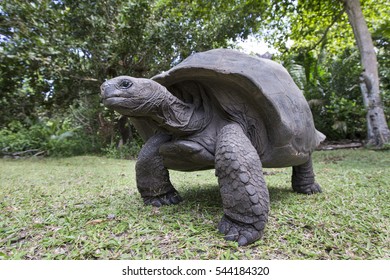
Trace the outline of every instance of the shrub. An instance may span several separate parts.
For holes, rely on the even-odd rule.
[[[338,96],[332,92],[327,103],[322,106],[312,106],[312,109],[316,128],[325,134],[329,140],[344,139],[364,139],[367,133],[366,122],[365,115],[366,117],[366,112],[363,106],[359,101]]]
[[[52,119],[44,118],[29,126],[25,125],[18,121],[11,122],[8,126],[0,131],[0,152],[5,155],[36,154],[45,154],[51,156],[67,156],[84,154],[93,151],[95,147],[91,143],[89,138],[85,135],[80,127],[74,126],[70,118],[58,119],[60,118]]]
[[[134,140],[129,143],[119,146],[119,147],[114,144],[112,144],[106,148],[103,149],[104,154],[108,157],[118,159],[135,159],[137,156],[142,146],[142,145],[139,141],[135,140]]]

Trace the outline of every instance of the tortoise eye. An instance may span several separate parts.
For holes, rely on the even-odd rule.
[[[119,87],[125,89],[129,88],[134,84],[128,80],[123,80],[119,83]]]

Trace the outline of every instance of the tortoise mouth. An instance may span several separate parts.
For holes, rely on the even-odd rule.
[[[116,105],[121,103],[127,100],[129,98],[117,96],[110,96],[108,97],[103,97],[103,103],[105,106]]]
[[[126,102],[128,98],[122,97],[113,96],[109,97],[104,97],[102,101],[105,107],[115,110],[122,114],[125,113],[122,111],[127,110],[129,110],[127,102]]]
[[[142,109],[142,105],[128,97],[115,96],[111,96],[109,97],[104,97],[102,101],[104,105],[104,106],[121,114],[122,115],[130,117],[135,117],[144,115],[143,114]]]

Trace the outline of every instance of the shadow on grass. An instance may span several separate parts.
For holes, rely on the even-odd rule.
[[[212,184],[207,184],[209,185],[204,185],[200,187],[196,186],[192,187],[192,186],[186,189],[181,191],[181,196],[183,197],[184,201],[190,204],[198,204],[204,207],[210,208],[215,207],[222,207],[222,200],[220,195],[219,186]]]
[[[190,215],[195,223],[201,223],[205,216],[214,221],[214,226],[218,223],[219,219],[223,214],[223,206],[218,184],[206,184],[204,185],[188,185],[184,188],[178,188],[179,192],[183,199],[183,202],[177,205],[165,206],[158,209],[148,206],[144,206],[140,199],[132,202],[136,207],[132,209],[132,213],[126,211],[128,215],[134,218],[140,216],[145,216],[147,220],[153,224],[161,222],[161,215],[166,215],[166,217],[175,217],[171,222],[173,227],[176,219],[183,221],[188,218],[187,215]],[[281,204],[289,204],[291,201],[296,199],[296,194],[287,186],[269,185],[270,205],[274,203]]]
[[[285,187],[280,187],[272,186],[272,185],[268,187],[271,204],[273,202],[282,202],[290,200],[290,199],[296,195],[291,188]]]
[[[185,201],[191,204],[199,204],[204,207],[222,207],[222,201],[218,185],[209,184],[201,187],[193,187],[191,186],[187,189],[181,191],[181,194],[184,200]],[[270,198],[270,202],[282,202],[287,201],[291,199],[296,195],[291,188],[287,187],[282,187],[270,185],[268,188]]]

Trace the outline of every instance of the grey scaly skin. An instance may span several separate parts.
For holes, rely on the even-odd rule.
[[[309,161],[301,165],[297,166],[293,166],[292,180],[292,187],[295,192],[305,194],[310,194],[321,193],[322,191],[320,185],[316,182],[315,181],[315,175],[313,171],[312,159],[310,157]]]
[[[157,134],[148,140],[138,155],[138,159],[136,165],[136,177],[137,187],[146,205],[151,205],[158,207],[165,205],[177,204],[182,201],[182,199],[171,183],[168,170],[163,164],[163,159],[159,152],[159,147],[171,139],[170,136],[163,134]]]
[[[218,227],[220,232],[225,235],[226,240],[237,241],[239,245],[246,245],[255,241],[262,237],[263,232],[268,219],[269,203],[269,196],[265,181],[263,177],[261,162],[259,157],[255,149],[238,124],[229,124],[222,128],[217,139],[215,160],[216,174],[218,178],[224,209],[224,215]]]

